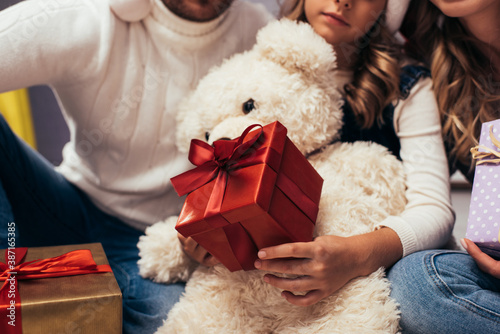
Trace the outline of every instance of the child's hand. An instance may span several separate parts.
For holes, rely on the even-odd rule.
[[[209,267],[213,266],[219,263],[219,261],[209,253],[193,239],[191,237],[187,238],[178,233],[178,238],[182,246],[185,253],[194,260],[203,265]]]
[[[391,229],[385,227],[366,234],[349,237],[327,236],[318,237],[313,242],[299,243],[292,243],[261,249],[258,254],[259,258],[254,264],[257,269],[284,274],[298,275],[298,278],[283,278],[270,274],[263,276],[266,282],[278,288],[283,289],[282,296],[292,304],[300,306],[309,306],[329,296],[341,288],[349,281],[354,278],[368,275],[381,267],[388,268],[401,258],[403,251],[399,236]]]
[[[278,288],[283,289],[282,296],[290,303],[300,306],[309,306],[332,294],[346,284],[349,280],[360,275],[357,268],[355,255],[357,247],[361,247],[355,238],[345,238],[334,236],[321,236],[310,242],[285,244],[260,250],[258,254],[260,260],[256,261],[255,265],[257,269],[286,274],[300,275],[296,278],[283,278],[270,274],[264,275],[264,281]],[[305,295],[296,295],[297,292],[306,293]]]
[[[476,244],[470,240],[465,238],[460,240],[462,245],[475,261],[480,269],[484,272],[496,278],[500,279],[500,261],[497,261],[486,254],[480,250]]]

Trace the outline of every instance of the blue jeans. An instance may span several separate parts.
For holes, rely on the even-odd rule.
[[[392,284],[392,296],[400,304],[401,316],[401,325],[404,333],[428,333],[451,334],[467,333],[469,334],[500,333],[500,280],[481,271],[470,256],[466,252],[442,250],[434,250],[414,253],[397,262],[388,272],[388,277]]]
[[[61,175],[55,171],[52,165],[13,134],[3,117],[0,116],[0,248],[6,248],[7,242],[6,235],[8,222],[15,222],[17,235],[16,246],[45,246],[101,242],[123,295],[123,333],[152,333],[161,325],[171,307],[177,302],[184,289],[184,284],[162,285],[139,276],[137,262],[139,258],[137,245],[139,237],[143,233],[127,225],[118,219],[99,210],[84,193],[70,183]]]

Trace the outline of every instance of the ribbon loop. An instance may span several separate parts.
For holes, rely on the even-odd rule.
[[[263,132],[263,127],[259,124],[253,124],[245,129],[240,137],[232,140],[219,140],[214,142],[213,147],[205,142],[197,139],[192,139],[189,154],[189,160],[197,167],[184,173],[171,178],[171,182],[180,197],[195,190],[215,179],[221,172],[227,173],[238,161],[244,157],[247,152],[257,141]],[[260,127],[260,131],[255,135],[246,141],[245,140],[250,131],[256,127]]]
[[[190,162],[197,166],[200,166],[204,164],[213,160],[214,152],[214,148],[205,142],[194,138],[191,142],[190,147],[188,158]]]
[[[477,165],[488,163],[499,164],[500,162],[500,152],[497,151],[491,148],[487,147],[483,145],[478,145],[470,149],[473,159],[477,160]],[[494,126],[490,125],[489,130],[489,137],[496,148],[500,149],[500,141],[496,139],[493,133],[493,127]],[[484,151],[479,151],[480,148]]]
[[[192,140],[189,155],[190,159],[197,167],[171,179],[174,188],[180,196],[187,194],[214,180],[216,180],[205,210],[205,216],[206,222],[214,228],[225,226],[230,224],[220,213],[226,189],[230,171],[242,166],[237,162],[243,162],[250,153],[250,149],[255,145],[263,132],[263,127],[259,124],[253,124],[245,129],[240,137],[230,140],[219,140],[214,142],[213,147],[204,142],[197,140]],[[254,159],[250,162],[244,162],[249,165],[263,163],[262,159]],[[250,132],[256,127],[260,128],[254,136],[247,138]]]

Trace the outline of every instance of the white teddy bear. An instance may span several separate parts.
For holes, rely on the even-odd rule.
[[[401,213],[405,205],[405,180],[401,163],[383,147],[365,142],[349,143],[336,142],[342,124],[341,99],[335,80],[335,56],[332,48],[306,24],[282,20],[270,24],[259,32],[256,46],[250,51],[234,56],[210,72],[199,84],[196,90],[181,103],[178,121],[177,143],[181,151],[187,152],[192,137],[213,142],[222,137],[237,138],[247,126],[256,123],[265,125],[277,120],[287,127],[289,137],[309,160],[324,179],[315,236],[326,235],[350,236],[372,231],[375,225],[389,215]],[[392,333],[398,330],[398,313],[396,303],[389,297],[390,287],[382,268],[368,276],[352,280],[336,293],[309,307],[294,306],[280,296],[281,291],[263,282],[263,272],[257,270],[230,272],[222,264],[209,268],[197,265],[185,255],[177,238],[175,226],[178,217],[171,217],[148,228],[139,243],[141,275],[162,282],[187,281],[185,293],[171,311],[158,333]]]

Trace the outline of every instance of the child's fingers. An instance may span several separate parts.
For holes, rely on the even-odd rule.
[[[199,263],[208,266],[212,266],[218,263],[218,261],[214,259],[212,255],[210,254],[201,246],[193,239],[191,237],[187,238],[184,237],[180,234],[177,235],[183,247],[184,252],[193,259]]]
[[[205,251],[205,256],[202,263],[201,264],[205,266],[210,267],[214,266],[219,263],[220,263],[213,255]]]
[[[190,238],[186,238],[182,237],[183,236],[179,234],[179,240],[180,240],[184,250],[186,253],[191,254],[193,253],[198,245],[198,243],[193,239],[189,237]]]
[[[283,291],[282,293],[282,297],[284,298],[290,303],[297,306],[309,306],[314,304],[318,302],[322,299],[324,298],[323,293],[319,290],[313,290],[304,295],[295,295],[292,293],[288,291]]]
[[[482,271],[491,275],[497,278],[500,278],[500,262],[495,260],[480,250],[478,246],[475,243],[468,239],[465,238],[460,240],[462,245],[473,259],[475,260],[478,266]]]
[[[305,292],[317,289],[317,285],[313,278],[309,276],[302,276],[291,278],[280,277],[270,274],[266,274],[264,277],[264,281],[269,284],[279,289],[293,292],[297,293],[298,292]]]
[[[312,242],[297,242],[295,243],[290,243],[261,249],[258,253],[258,258],[265,260],[283,258],[313,258]]]
[[[187,239],[187,238],[182,235],[183,234],[177,233],[178,239],[183,247],[184,247],[185,243]]]
[[[260,270],[267,271],[284,274],[299,275],[309,275],[311,271],[309,267],[309,259],[296,259],[274,260],[263,260],[257,259],[254,264],[255,268]]]

